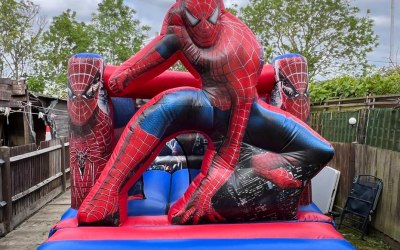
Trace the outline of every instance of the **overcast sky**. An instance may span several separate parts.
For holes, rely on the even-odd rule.
[[[389,66],[390,36],[390,0],[354,0],[353,4],[361,9],[361,15],[365,15],[368,8],[371,12],[371,17],[375,22],[375,32],[379,37],[379,46],[368,57],[369,62],[378,66],[378,67]],[[77,12],[78,20],[85,21],[90,20],[90,14],[97,10],[97,4],[102,0],[32,0],[41,7],[41,14],[50,19],[54,16],[58,15],[68,8]],[[144,24],[151,26],[152,30],[149,36],[153,36],[160,28],[164,16],[168,8],[176,0],[125,0],[125,3],[137,11],[137,17]],[[400,65],[400,2],[395,0],[395,32],[393,51],[393,61]],[[236,3],[242,5],[248,2],[248,0],[225,0],[226,7],[232,3]]]

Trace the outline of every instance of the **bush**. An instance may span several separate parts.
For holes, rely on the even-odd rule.
[[[342,76],[329,80],[318,82],[310,83],[310,97],[312,103],[320,103],[326,100],[333,99],[339,99],[355,97],[364,97],[368,95],[377,95],[400,94],[400,66],[388,69],[382,69],[371,75],[358,77],[352,76]]]

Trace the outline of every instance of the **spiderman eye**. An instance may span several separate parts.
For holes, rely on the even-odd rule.
[[[219,14],[218,8],[216,8],[211,16],[208,18],[209,22],[213,23],[211,24],[216,24],[217,22],[217,21]]]
[[[290,98],[294,98],[298,96],[299,94],[295,87],[292,84],[287,78],[286,75],[285,77],[281,71],[279,74],[281,81],[282,90],[285,94],[286,96]]]
[[[68,85],[67,89],[67,93],[70,100],[72,100],[76,98],[76,96],[70,88]]]
[[[93,80],[91,86],[90,84],[85,93],[81,96],[86,99],[90,99],[94,97],[97,92],[98,89],[100,85],[100,74],[98,73]]]
[[[97,82],[97,83],[90,86],[82,96],[82,97],[86,99],[90,99],[93,98],[98,89],[99,85],[99,82]]]
[[[190,10],[185,9],[185,11],[187,18],[192,26],[195,26],[197,23],[198,25],[199,19],[197,18],[188,11]]]
[[[309,95],[309,84],[307,84],[307,88],[304,94],[307,98]]]

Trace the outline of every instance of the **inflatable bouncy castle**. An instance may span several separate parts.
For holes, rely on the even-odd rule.
[[[330,218],[322,214],[309,202],[299,201],[310,180],[333,158],[333,147],[306,124],[309,112],[307,60],[299,54],[289,54],[276,57],[271,64],[264,64],[263,50],[252,32],[241,21],[225,10],[223,0],[178,0],[167,12],[160,35],[120,66],[106,65],[102,57],[95,54],[77,54],[70,59],[68,65],[68,107],[70,114],[71,207],[51,230],[49,238],[39,249],[285,249],[354,249],[336,230]],[[180,59],[189,72],[172,72],[167,69]],[[138,108],[137,99],[150,99]]]

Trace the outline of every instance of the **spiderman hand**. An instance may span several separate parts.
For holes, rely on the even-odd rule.
[[[301,187],[302,183],[302,182],[294,178],[293,174],[285,169],[283,168],[278,168],[276,169],[268,170],[264,169],[259,171],[258,174],[261,176],[265,179],[270,181],[277,186],[282,189],[293,188],[297,188]]]
[[[224,218],[220,214],[216,212],[212,206],[211,197],[203,192],[195,196],[191,203],[188,204],[189,209],[179,213],[175,220],[179,220],[177,224],[199,224],[200,220],[204,221],[205,220],[216,223],[220,221],[224,221]]]
[[[283,167],[291,164],[284,158],[281,155],[272,153],[265,153],[253,156],[252,161],[252,165],[255,171],[258,175],[271,182],[277,186],[282,189],[291,188],[298,188],[302,186],[302,182],[296,179],[291,172]]]
[[[205,222],[218,222],[223,221],[226,219],[213,209],[212,198],[219,189],[229,178],[232,174],[233,170],[229,164],[225,161],[218,155],[216,155],[211,163],[211,166],[209,167],[208,176],[204,178],[196,191],[188,205],[174,216],[173,221],[174,223],[183,224],[197,224]]]
[[[111,77],[109,84],[110,89],[114,94],[118,94],[122,92],[123,91],[125,82],[129,81],[128,80],[127,74],[123,72],[123,73],[118,74]]]

